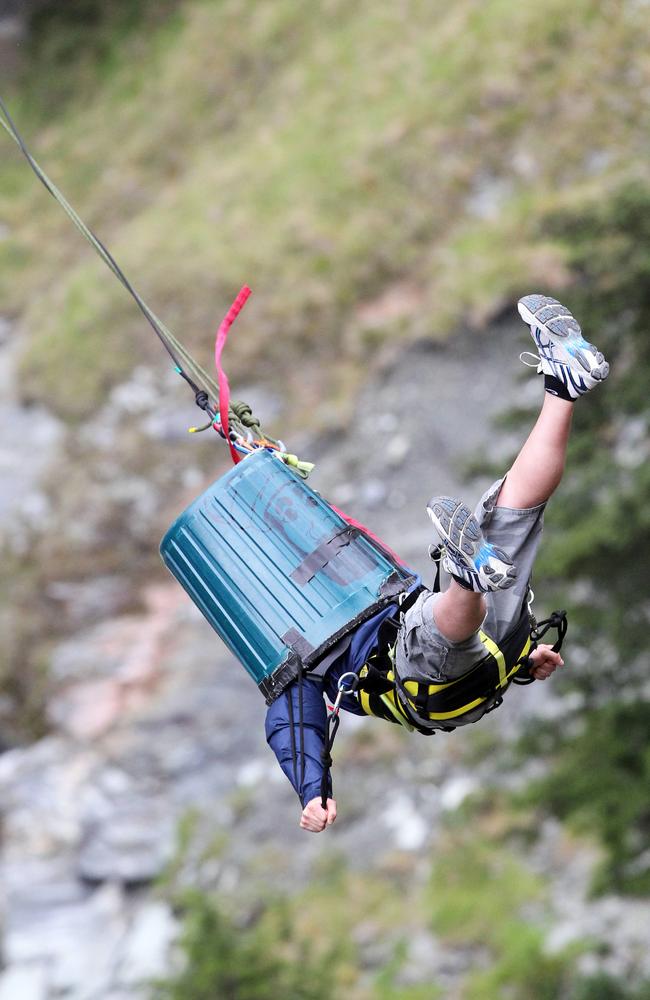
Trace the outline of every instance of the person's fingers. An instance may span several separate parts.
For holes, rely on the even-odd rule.
[[[553,650],[552,646],[545,644],[540,644],[531,654],[531,658],[534,660],[539,660],[541,661],[549,659],[559,663],[562,659],[560,653]]]
[[[316,833],[322,831],[326,826],[328,819],[328,815],[319,803],[314,802],[310,802],[303,810],[300,821],[300,827],[305,830]]]
[[[328,802],[327,825],[331,825],[335,822],[337,815],[337,808],[335,800],[331,799]]]
[[[536,669],[542,668],[551,669],[564,665],[564,662],[560,654],[554,651],[550,647],[540,648],[536,651],[537,655],[533,659],[533,664]]]

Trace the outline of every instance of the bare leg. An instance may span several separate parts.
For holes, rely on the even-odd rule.
[[[498,497],[497,506],[524,509],[535,507],[547,501],[559,484],[563,475],[573,413],[573,403],[546,393],[539,417],[508,474]]]
[[[466,590],[452,579],[448,589],[438,597],[435,603],[433,615],[435,623],[440,633],[452,642],[461,642],[473,635],[480,627],[485,617],[486,611],[486,604],[483,594]]]
[[[547,501],[560,483],[564,469],[573,413],[573,403],[545,393],[539,417],[509,472],[498,497],[497,506],[524,509],[535,507]],[[485,617],[486,607],[484,595],[466,590],[452,580],[450,586],[437,600],[434,607],[434,620],[439,631],[452,642],[464,641],[477,631]]]

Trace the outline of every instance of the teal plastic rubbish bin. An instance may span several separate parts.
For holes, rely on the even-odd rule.
[[[309,669],[341,637],[413,585],[415,576],[360,530],[351,526],[274,453],[260,449],[248,456],[208,488],[174,522],[160,543],[163,561],[271,703],[302,669]]]

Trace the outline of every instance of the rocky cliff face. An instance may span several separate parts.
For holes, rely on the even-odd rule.
[[[341,817],[326,839],[309,837],[297,829],[298,804],[263,740],[264,701],[182,592],[161,570],[141,589],[137,607],[125,608],[119,600],[129,581],[90,573],[82,584],[58,580],[58,599],[74,628],[50,650],[49,736],[0,756],[2,932],[0,1000],[100,1000],[133,1000],[146,994],[145,982],[170,968],[178,925],[172,909],[151,887],[175,855],[177,825],[190,814],[195,817],[193,846],[182,860],[186,880],[226,894],[255,885],[267,891],[305,885],[322,852],[335,851],[360,870],[398,857],[403,873],[416,870],[420,852],[435,847],[443,817],[492,774],[489,761],[468,772],[459,760],[453,736],[426,741],[385,728],[388,747],[375,754],[360,751],[359,734],[383,723],[345,718],[334,772]],[[349,431],[335,439],[308,440],[286,428],[292,447],[317,463],[312,485],[370,525],[427,577],[430,528],[423,508],[434,490],[476,496],[483,483],[462,484],[463,463],[478,450],[501,460],[522,435],[495,437],[489,419],[507,402],[533,402],[542,388],[533,376],[520,381],[517,357],[526,331],[508,323],[491,328],[482,338],[457,338],[450,349],[419,345],[385,357],[359,399]],[[643,938],[650,907],[609,897],[592,906],[586,901],[592,857],[574,850],[559,826],[548,824],[526,861],[549,881],[555,921],[549,947],[559,948],[585,931],[610,946],[604,961],[617,974],[650,972]],[[18,472],[2,509],[5,531],[38,504],[45,454],[54,461],[67,432],[44,412],[33,423],[34,445],[26,450],[7,432],[2,460]],[[420,975],[455,988],[469,963],[467,954],[442,945],[427,929],[414,938],[408,965]],[[553,689],[539,684],[514,693],[497,715],[483,721],[488,730],[507,739],[530,713],[553,709]],[[20,429],[27,414],[9,399],[3,430]],[[370,965],[377,962],[376,943],[368,942]],[[203,850],[219,839],[219,851]]]

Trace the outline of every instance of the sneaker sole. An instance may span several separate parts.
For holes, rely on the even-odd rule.
[[[517,573],[508,556],[499,549],[490,544],[490,552],[510,567],[506,573],[500,573],[491,565],[483,565],[477,568],[476,559],[481,549],[486,543],[478,522],[466,505],[452,498],[438,497],[431,501],[427,508],[428,513],[436,529],[456,558],[463,564],[470,573],[488,578],[492,589],[506,589],[514,584]]]
[[[545,333],[551,342],[560,352],[557,360],[572,367],[577,363],[589,375],[597,381],[605,380],[609,373],[609,365],[600,351],[584,339],[580,326],[567,308],[554,298],[537,294],[524,296],[518,303],[518,310],[525,323],[536,327]],[[595,364],[591,363],[585,351],[595,355]]]

